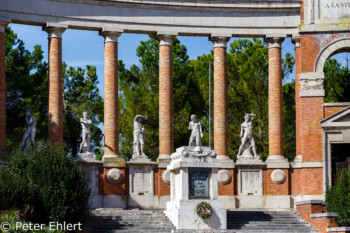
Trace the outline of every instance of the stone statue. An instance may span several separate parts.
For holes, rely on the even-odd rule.
[[[28,127],[22,138],[21,144],[21,148],[23,148],[24,147],[27,151],[27,148],[28,144],[32,146],[36,145],[35,144],[36,125],[36,119],[32,113],[31,109],[28,108],[26,111],[26,124]]]
[[[136,115],[134,119],[134,129],[133,133],[134,137],[133,144],[133,158],[135,154],[137,156],[141,156],[145,157],[146,156],[144,152],[144,129],[141,124],[142,119],[147,119],[147,116],[137,115]],[[140,148],[139,146],[140,143]]]
[[[238,157],[251,157],[251,147],[254,154],[254,159],[258,159],[259,158],[256,152],[256,147],[255,142],[253,136],[253,126],[252,122],[254,119],[256,115],[254,114],[245,114],[245,120],[241,125],[241,132],[240,137],[242,138],[241,140],[242,142],[240,148],[239,147]],[[241,156],[242,149],[243,151],[242,155]]]
[[[83,118],[80,118],[80,120],[82,128],[82,143],[81,141],[79,152],[88,153],[90,153],[91,133],[90,125],[92,124],[92,121],[88,119],[88,111],[84,111],[83,114]]]
[[[189,124],[189,130],[191,130],[192,131],[189,142],[189,146],[192,147],[200,147],[201,145],[201,139],[203,136],[201,124],[197,119],[196,121],[196,115],[192,114],[190,118],[191,118],[191,120]]]

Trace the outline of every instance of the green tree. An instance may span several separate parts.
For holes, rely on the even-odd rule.
[[[326,200],[327,212],[333,212],[337,213],[337,223],[343,226],[349,226],[350,222],[350,207],[349,209],[350,203],[350,169],[342,170],[335,181],[335,185],[332,188],[328,187],[326,193]]]
[[[104,103],[97,87],[98,81],[98,77],[96,74],[96,67],[87,65],[85,69],[79,67],[77,68],[71,67],[67,68],[65,63],[64,66],[64,136],[65,142],[69,144],[71,151],[70,151],[73,155],[77,154],[79,146],[81,142],[81,132],[80,119],[84,111],[89,111],[89,117],[92,121],[91,129],[92,135],[92,149],[98,157],[102,157],[101,150],[102,132],[99,126],[103,121]]]
[[[48,105],[48,77],[47,73],[48,69],[47,63],[43,61],[43,51],[39,45],[34,46],[33,52],[26,51],[24,44],[11,29],[7,26],[5,35],[6,55],[6,81],[7,95],[6,99],[7,123],[7,141],[8,151],[13,151],[19,143],[26,127],[25,124],[25,109],[30,107],[37,120],[37,139],[46,139],[48,136],[48,123],[47,119]]]
[[[40,141],[36,147],[30,152],[23,152],[17,150],[6,168],[0,170],[0,210],[15,208],[20,209],[26,208],[26,216],[29,221],[46,223],[52,221],[75,223],[84,221],[88,214],[91,192],[86,181],[84,174],[80,166],[76,163],[72,157],[68,157],[62,145],[58,145],[53,149],[49,143],[43,143]]]
[[[48,64],[43,59],[43,51],[39,45],[34,46],[33,53],[26,50],[23,41],[8,27],[5,35],[6,57],[6,71],[7,97],[6,101],[7,115],[7,141],[8,151],[13,152],[21,140],[22,136],[26,129],[25,122],[25,112],[26,108],[30,108],[37,119],[37,126],[36,141],[48,139]],[[99,127],[103,120],[103,101],[97,88],[98,80],[95,66],[86,66],[86,69],[80,68],[68,67],[64,64],[63,68],[64,88],[64,143],[70,147],[69,151],[73,154],[76,154],[78,145],[81,141],[81,134],[80,119],[83,111],[89,111],[93,123],[92,128],[93,146],[95,154],[101,156],[100,150],[102,138],[102,132]]]
[[[244,118],[244,113],[253,112],[257,114],[255,137],[257,142],[258,152],[264,157],[268,157],[268,51],[267,44],[258,39],[251,40],[237,40],[233,42],[227,55],[228,79],[229,123],[229,155],[234,158],[237,154],[240,143],[240,125]],[[121,130],[121,149],[123,156],[130,157],[132,148],[132,126],[133,118],[137,113],[150,116],[145,123],[148,153],[155,159],[158,154],[158,50],[159,43],[153,36],[147,41],[143,41],[137,50],[137,54],[140,58],[140,66],[133,65],[128,70],[123,63],[119,62],[120,78],[120,97],[121,115],[120,120]],[[204,134],[202,145],[208,145],[209,107],[209,90],[208,81],[209,63],[213,64],[213,53],[201,56],[196,59],[189,61],[186,52],[186,48],[174,39],[173,48],[174,100],[175,142],[175,148],[188,144],[189,133],[186,132],[190,114],[195,113],[202,122]],[[285,132],[285,141],[289,142],[295,139],[295,121],[289,122],[294,115],[294,83],[290,84],[285,84],[284,91]],[[294,64],[294,57],[288,54],[282,59],[284,80],[292,72]],[[285,150],[287,156],[293,158],[295,154],[295,142],[286,144]]]
[[[325,95],[324,102],[345,102],[350,101],[350,75],[348,66],[343,66],[335,59],[328,59],[325,64],[324,68],[325,76],[324,83]]]
[[[136,114],[147,115],[148,119],[144,122],[146,141],[145,151],[152,159],[156,159],[159,154],[158,143],[159,130],[158,132],[159,122],[158,110],[159,100],[159,84],[158,73],[159,43],[154,36],[150,36],[150,40],[142,41],[140,45],[137,49],[137,55],[139,58],[140,66],[133,65],[128,70],[120,60],[119,65],[119,71],[120,111],[120,130],[121,154],[126,158],[130,158],[132,151],[133,129],[133,119]],[[193,78],[188,74],[189,68],[189,63],[187,51],[184,45],[181,45],[178,39],[173,39],[173,79],[174,91],[173,95],[174,103],[174,120],[175,124],[174,129],[175,147],[183,146],[188,144],[189,133],[187,131],[190,114],[196,114],[201,115],[201,106],[204,106],[200,102],[202,98],[199,93]]]
[[[257,152],[265,159],[268,155],[268,51],[267,44],[258,39],[241,39],[232,42],[227,56],[228,78],[228,100],[229,108],[228,112],[229,118],[229,154],[232,158],[236,157],[241,142],[240,133],[240,126],[244,119],[244,113],[255,113],[257,116],[254,121],[255,130],[254,136],[257,146]],[[204,109],[203,115],[208,116],[208,109],[209,101],[208,94],[209,90],[208,83],[209,62],[213,63],[213,53],[201,56],[189,63],[192,68],[192,75],[198,83],[199,91],[204,101],[204,105],[200,108]],[[283,87],[284,93],[284,124],[287,126],[284,135],[285,141],[292,141],[295,134],[295,121],[289,122],[291,116],[295,116],[294,107],[294,95],[291,89],[295,84],[285,84],[288,88]],[[290,54],[286,54],[282,61],[283,79],[285,80],[293,70],[294,62],[294,57]],[[295,144],[285,143],[285,150],[288,157],[294,158],[293,150],[295,151]],[[208,122],[205,118],[204,122],[207,126]],[[208,137],[205,133],[204,138]]]

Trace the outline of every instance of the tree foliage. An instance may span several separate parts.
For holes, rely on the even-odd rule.
[[[25,122],[25,112],[26,108],[30,108],[37,120],[37,127],[36,140],[46,140],[48,136],[48,64],[43,59],[43,51],[39,45],[34,46],[33,52],[29,52],[25,47],[24,42],[18,38],[16,34],[8,27],[5,34],[6,52],[6,73],[7,97],[6,101],[7,115],[7,150],[13,152],[21,140],[22,136],[26,129]],[[102,138],[102,132],[99,127],[103,122],[103,101],[97,88],[98,80],[95,66],[88,66],[84,69],[79,67],[68,67],[64,63],[63,67],[64,89],[64,141],[70,153],[76,154],[81,140],[81,134],[80,119],[83,111],[89,111],[93,122],[92,129],[92,140],[94,151],[97,155],[101,154],[100,150]]]
[[[91,129],[92,135],[92,148],[97,156],[102,156],[100,149],[102,146],[101,142],[102,140],[102,131],[99,127],[103,121],[104,103],[97,87],[98,81],[98,77],[96,74],[96,67],[87,65],[85,69],[78,67],[79,68],[70,67],[68,69],[64,63],[64,89],[65,87],[64,96],[64,132],[65,142],[69,144],[73,155],[77,154],[81,137],[80,139],[81,131],[80,120],[81,119],[84,111],[89,111],[89,117],[92,121]]]
[[[338,214],[337,218],[337,222],[342,226],[350,226],[350,169],[345,169],[339,175],[336,181],[334,186],[332,188],[328,188],[326,192],[326,200],[327,212],[334,212]]]
[[[22,152],[18,150],[14,153],[12,158],[8,165],[5,169],[0,169],[0,209],[19,208],[29,207],[28,216],[29,220],[44,222],[53,221],[74,223],[82,221],[87,217],[88,213],[90,198],[90,190],[86,182],[83,171],[76,163],[72,157],[68,157],[62,146],[57,145],[53,149],[49,143],[40,143],[32,152]]]
[[[256,140],[259,154],[266,158],[268,154],[268,46],[259,39],[248,40],[235,40],[230,46],[227,56],[228,78],[229,124],[229,155],[234,158],[237,154],[240,143],[240,125],[243,121],[245,113],[257,113],[254,136]],[[121,152],[124,157],[131,157],[133,117],[137,114],[148,115],[148,119],[145,121],[146,151],[154,160],[158,155],[158,74],[158,48],[159,42],[153,37],[146,41],[142,41],[137,50],[140,66],[134,65],[127,69],[123,63],[119,62],[120,76],[120,116]],[[189,61],[186,49],[176,38],[173,43],[174,106],[175,148],[188,144],[189,133],[187,129],[190,115],[195,113],[201,121],[204,133],[202,144],[208,146],[209,116],[209,76],[209,63],[213,64],[213,53],[208,54]],[[295,117],[294,102],[294,83],[287,83],[283,89],[284,97],[285,126],[287,130],[284,135],[286,142],[292,142],[295,138],[295,121],[290,121]],[[294,64],[294,57],[287,53],[282,62],[283,66],[283,78],[287,77],[292,72]],[[285,150],[291,159],[295,157],[295,142],[287,144]],[[213,85],[210,90],[213,92]]]
[[[325,97],[324,102],[345,102],[350,101],[350,75],[348,66],[343,66],[335,59],[328,59],[325,64],[324,69],[325,74],[324,85],[325,93]]]

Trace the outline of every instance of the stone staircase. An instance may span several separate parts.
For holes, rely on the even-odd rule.
[[[143,232],[147,233],[166,232],[170,232],[174,227],[170,221],[166,217],[163,213],[163,210],[140,210],[136,209],[132,210],[114,209],[98,209],[90,211],[90,215],[86,222],[83,225],[83,232],[98,233],[112,233],[116,232],[121,233],[123,232],[128,233],[134,233]]]
[[[254,232],[263,232],[294,233],[292,232],[299,233],[305,232],[314,233],[319,232],[315,229],[296,213],[288,211],[229,211],[227,214],[227,228],[230,229],[230,232],[243,232],[247,233]]]
[[[175,230],[171,222],[167,219],[162,210],[133,210],[111,209],[99,209],[91,211],[91,215],[83,226],[83,231],[93,233],[123,233],[121,232],[128,233],[166,233],[174,232],[178,233],[211,232],[210,230],[197,230]],[[297,214],[293,212],[281,211],[227,211],[227,230],[214,230],[214,232],[231,233],[255,233],[259,232],[274,233],[318,233],[315,229]]]

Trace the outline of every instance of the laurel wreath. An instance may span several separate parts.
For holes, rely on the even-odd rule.
[[[203,219],[207,219],[211,217],[213,212],[212,206],[209,203],[205,202],[200,202],[196,207],[196,212],[199,217]]]

